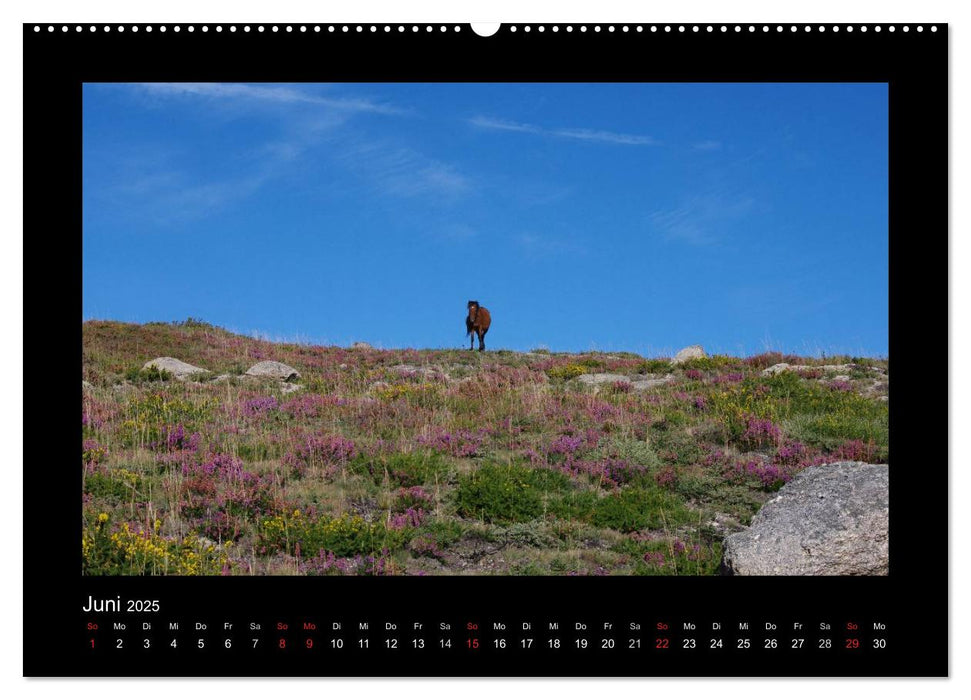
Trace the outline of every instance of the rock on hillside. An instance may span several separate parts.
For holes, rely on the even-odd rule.
[[[178,380],[183,380],[195,374],[205,373],[209,371],[192,365],[171,357],[160,357],[149,361],[143,365],[143,369],[155,368],[169,372]]]
[[[888,575],[888,500],[889,468],[885,465],[876,465],[859,462],[841,462],[807,468],[799,474],[762,507],[747,530],[729,536],[724,540],[723,571],[735,575]]]
[[[357,341],[352,344],[351,349],[373,349],[372,345],[366,342],[361,341]]]
[[[257,363],[247,370],[245,374],[249,376],[274,378],[286,381],[292,380],[300,377],[300,373],[295,369],[281,362],[266,360]]]
[[[580,375],[576,378],[581,383],[589,385],[596,385],[619,382],[630,383],[631,379],[628,375],[605,373],[593,373]]]
[[[634,390],[649,390],[672,382],[676,380],[675,374],[667,374],[661,377],[654,375],[645,375],[631,384]]]
[[[627,375],[608,373],[592,373],[577,376],[577,380],[585,385],[597,387],[604,384],[624,383],[628,384],[635,390],[649,390],[675,381],[676,377],[672,374],[667,374],[661,377],[649,374],[637,375]]]
[[[691,359],[707,357],[702,345],[692,345],[682,349],[677,353],[672,361],[672,364],[680,364]]]
[[[763,370],[761,374],[764,376],[773,376],[785,371],[791,371],[796,372],[805,371],[842,372],[847,373],[858,367],[850,363],[834,365],[791,365],[785,362],[775,364]],[[886,375],[886,370],[880,367],[874,366],[863,366],[862,369],[881,375]],[[849,376],[838,376],[834,379],[849,379]]]

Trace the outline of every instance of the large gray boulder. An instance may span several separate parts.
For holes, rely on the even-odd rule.
[[[360,349],[364,350],[373,349],[372,345],[366,342],[362,341],[357,341],[352,344],[352,349]]]
[[[672,361],[672,364],[680,364],[691,359],[702,358],[706,357],[706,353],[701,345],[692,345],[682,349],[677,353]]]
[[[160,357],[149,361],[143,365],[143,369],[155,368],[169,372],[178,380],[183,380],[195,374],[205,373],[209,371],[192,365],[171,357]]]
[[[724,541],[723,572],[732,575],[888,575],[888,466],[855,462],[840,462],[810,467],[801,472],[762,507],[747,530],[728,536]]]
[[[267,360],[259,362],[246,371],[245,375],[257,377],[267,377],[287,381],[301,377],[300,373],[295,369],[281,362]]]

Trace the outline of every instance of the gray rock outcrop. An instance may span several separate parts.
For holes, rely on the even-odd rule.
[[[644,376],[646,377],[632,382],[632,388],[639,391],[648,390],[673,382],[677,378],[672,374],[667,374],[660,377],[649,375]]]
[[[361,341],[357,341],[352,344],[351,349],[373,349],[372,345],[366,342]]]
[[[676,377],[672,373],[661,376],[648,374],[634,375],[625,375],[613,373],[592,373],[580,375],[575,379],[586,385],[597,387],[606,384],[625,383],[630,385],[632,389],[640,391],[649,390],[675,381]]]
[[[840,462],[810,467],[801,472],[764,505],[746,530],[729,536],[724,541],[723,572],[732,575],[888,575],[888,549],[889,469],[887,465],[876,465],[859,462]]]
[[[171,357],[160,357],[149,361],[143,365],[143,369],[155,368],[169,372],[178,380],[183,380],[195,374],[207,373],[208,370],[198,367],[192,365]]]
[[[706,357],[706,353],[701,345],[692,345],[682,349],[677,353],[672,361],[672,364],[680,364],[687,361],[687,360]]]
[[[259,362],[246,371],[245,375],[256,377],[267,377],[287,381],[301,377],[300,373],[295,369],[281,362],[268,360]]]
[[[596,385],[619,382],[631,383],[631,378],[626,375],[606,373],[592,373],[577,376],[577,380],[582,383],[588,385]]]

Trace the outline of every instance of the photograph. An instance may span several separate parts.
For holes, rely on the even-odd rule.
[[[889,490],[890,95],[887,82],[363,82],[359,83],[83,82],[81,92],[81,493],[81,576],[112,576],[887,577],[890,569]]]

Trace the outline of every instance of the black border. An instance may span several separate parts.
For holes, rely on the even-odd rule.
[[[164,34],[159,25],[90,30],[90,25],[24,25],[25,357],[52,370],[25,393],[25,445],[44,445],[40,451],[25,450],[24,675],[58,675],[563,676],[939,676],[948,674],[947,529],[944,382],[928,380],[925,311],[945,298],[948,165],[948,25],[908,25],[851,25],[809,25],[753,25],[726,25],[657,25],[615,25],[557,26],[522,25],[482,39],[466,25],[399,30],[369,23],[330,26],[302,25],[243,25],[167,25]],[[86,578],[79,575],[77,462],[79,388],[56,370],[81,342],[81,84],[102,81],[349,82],[424,81],[889,82],[890,118],[891,353],[895,366],[891,420],[891,574],[881,578],[447,578],[391,579],[222,578],[186,579]],[[410,651],[307,655],[177,652],[161,662],[156,654],[86,653],[81,604],[88,597],[159,598],[164,619],[249,621],[357,620],[467,624],[533,620],[642,622],[644,641],[653,641],[656,622],[678,625],[671,642],[684,636],[682,623],[794,621],[862,624],[867,638],[873,621],[886,623],[887,649],[832,653],[684,651],[524,653],[489,650],[492,629],[481,629],[483,649],[419,655]]]

